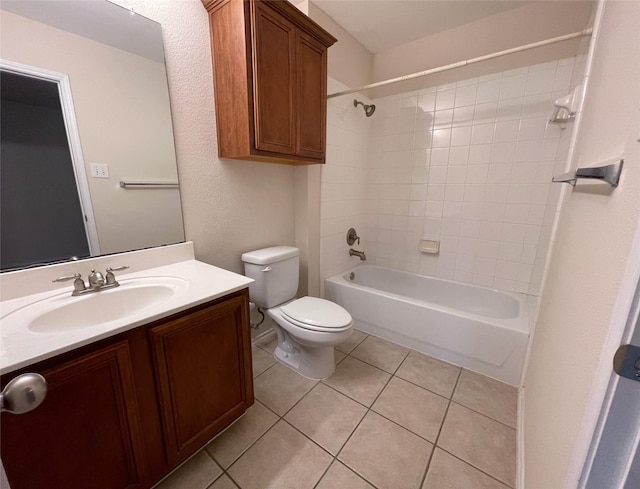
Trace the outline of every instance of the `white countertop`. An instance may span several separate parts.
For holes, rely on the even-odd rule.
[[[130,315],[123,319],[114,320],[94,326],[55,332],[34,332],[28,329],[25,323],[15,319],[19,314],[11,314],[26,306],[45,299],[71,297],[72,285],[62,289],[50,290],[0,302],[0,373],[4,374],[54,356],[134,328],[218,298],[247,287],[253,280],[241,275],[194,260],[188,260],[126,274],[118,273],[116,279],[124,285],[138,278],[163,277],[171,277],[184,280],[186,286],[173,296],[157,305]]]

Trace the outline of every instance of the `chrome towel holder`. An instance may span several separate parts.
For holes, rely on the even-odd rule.
[[[620,159],[610,164],[597,167],[578,168],[575,172],[569,172],[552,178],[552,182],[561,183],[567,183],[575,187],[578,179],[595,179],[604,181],[613,187],[617,187],[618,185],[621,173],[623,167],[624,159]]]

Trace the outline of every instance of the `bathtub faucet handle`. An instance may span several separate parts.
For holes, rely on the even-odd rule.
[[[347,243],[350,247],[351,246],[357,241],[358,245],[360,244],[360,238],[357,234],[356,230],[354,228],[350,228],[347,233],[347,239],[346,237]]]

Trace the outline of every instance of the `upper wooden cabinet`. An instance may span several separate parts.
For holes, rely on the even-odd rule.
[[[326,142],[327,48],[337,40],[287,1],[257,0],[202,0],[209,13],[212,49],[219,156],[225,158],[291,164],[325,163]]]

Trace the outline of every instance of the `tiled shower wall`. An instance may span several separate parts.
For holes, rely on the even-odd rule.
[[[564,172],[570,130],[548,123],[554,100],[570,92],[574,59],[570,58],[374,100],[377,108],[372,118],[366,118],[361,107],[353,108],[353,98],[370,102],[360,95],[332,98],[328,103],[327,163],[322,167],[321,212],[321,267],[323,279],[360,263],[359,258],[349,257],[345,238],[348,227],[355,227],[363,240],[353,248],[365,251],[368,263],[508,290],[539,294],[559,192],[559,184],[551,184],[552,174]],[[439,254],[423,254],[417,250],[421,238],[431,238],[441,241]],[[329,93],[346,88],[330,78]]]
[[[372,118],[367,118],[361,106],[354,108],[352,99],[356,98],[367,104],[371,102],[366,98],[357,94],[353,96],[343,96],[328,100],[327,119],[327,146],[326,163],[321,170],[321,277],[325,278],[348,269],[360,262],[358,258],[349,256],[349,247],[346,242],[347,231],[351,227],[355,227],[362,238],[360,246],[353,247],[360,250],[367,243],[373,243],[371,237],[375,228],[371,223],[372,217],[364,215],[367,209],[366,196],[369,161],[370,132]],[[329,77],[328,89],[329,93],[349,89],[344,85]]]
[[[550,184],[562,140],[567,139],[558,125],[548,123],[553,101],[569,92],[573,63],[573,58],[513,70],[419,91],[373,100],[377,107],[371,129],[367,197],[377,216],[366,250],[371,262],[392,268],[508,290],[538,294],[559,190]],[[423,254],[417,250],[422,237],[440,240],[439,254]]]

